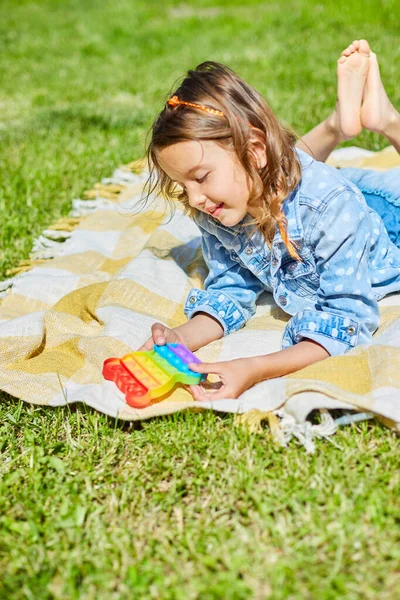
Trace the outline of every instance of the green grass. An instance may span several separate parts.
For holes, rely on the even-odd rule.
[[[233,417],[186,413],[144,422],[131,429],[84,407],[49,409],[24,405],[3,394],[1,407],[0,554],[0,599],[115,599],[124,598],[207,599],[391,599],[400,597],[400,475],[399,440],[389,431],[371,422],[343,429],[334,438],[341,448],[319,441],[316,455],[309,456],[293,442],[285,451],[275,448],[266,429],[258,436],[233,427]],[[212,59],[227,63],[264,94],[280,117],[303,133],[328,114],[335,101],[335,62],[339,53],[353,38],[366,37],[379,55],[383,77],[394,104],[400,104],[398,27],[400,8],[395,0],[361,3],[350,0],[332,3],[292,0],[285,2],[158,2],[154,0],[42,1],[3,0],[0,7],[0,178],[0,276],[28,255],[33,240],[50,222],[69,212],[71,200],[112,171],[115,166],[142,156],[146,130],[179,76],[203,60]],[[384,147],[387,141],[365,131],[355,143],[374,150]]]

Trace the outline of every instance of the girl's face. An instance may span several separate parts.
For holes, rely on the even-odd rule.
[[[204,141],[187,141],[176,143],[157,152],[157,159],[161,168],[171,179],[182,187],[186,192],[190,206],[200,211],[208,213],[227,227],[237,225],[249,211],[255,217],[248,207],[248,203],[250,192],[249,179],[245,170],[238,160],[234,151],[229,150],[210,140]]]

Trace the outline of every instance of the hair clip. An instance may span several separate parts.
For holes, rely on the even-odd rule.
[[[205,111],[211,114],[213,114],[224,117],[225,116],[223,112],[206,106],[181,100],[178,98],[179,97],[175,95],[167,101],[168,104],[172,106],[185,105],[191,107],[197,108],[201,110]]]

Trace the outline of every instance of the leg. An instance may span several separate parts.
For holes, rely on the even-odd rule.
[[[365,89],[364,100],[361,109],[361,122],[363,126],[371,131],[384,135],[400,154],[400,114],[392,105],[387,95],[380,76],[379,66],[376,55],[371,52],[370,62],[370,66]]]
[[[337,64],[338,86],[338,99],[335,111],[324,121],[317,126],[298,141],[297,147],[307,152],[319,160],[324,161],[340,142],[350,139],[361,132],[362,128],[361,119],[361,106],[365,84],[368,76],[370,48],[366,40],[356,40],[342,52]]]
[[[320,123],[296,142],[296,147],[306,152],[312,156],[317,160],[324,162],[337,145],[346,139],[342,137],[339,129],[337,113],[335,110],[328,118]]]
[[[363,194],[366,201],[370,208],[374,209],[381,218],[391,240],[396,246],[400,248],[400,168],[396,168],[383,172],[379,172],[374,170],[353,168],[345,168],[340,170],[340,173],[358,187]]]

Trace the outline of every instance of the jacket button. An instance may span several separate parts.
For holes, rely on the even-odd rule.
[[[189,303],[194,304],[196,301],[196,297],[194,296],[190,296],[189,301]]]
[[[287,298],[285,296],[281,295],[278,299],[280,303],[282,306],[286,306],[288,301],[287,302]]]
[[[275,257],[272,261],[272,266],[275,267],[278,265],[278,259],[276,258]]]
[[[253,253],[253,250],[251,246],[249,246],[245,249],[245,253],[248,255],[249,255]]]
[[[356,328],[354,326],[350,325],[347,329],[347,333],[351,336],[353,336],[356,332]]]

